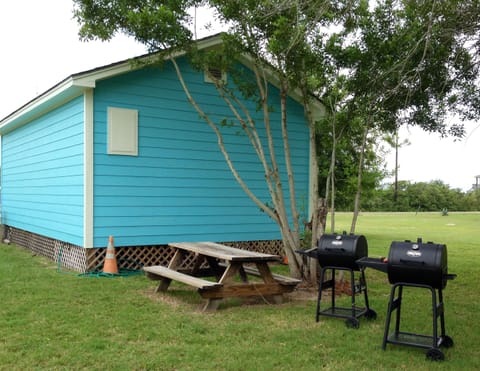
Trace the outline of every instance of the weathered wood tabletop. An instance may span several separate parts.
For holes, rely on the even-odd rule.
[[[197,288],[200,295],[207,300],[204,310],[215,310],[224,298],[239,297],[260,296],[269,302],[279,303],[283,301],[283,294],[292,291],[300,281],[289,277],[272,274],[268,263],[282,260],[280,256],[249,251],[210,242],[169,243],[174,253],[167,267],[161,266],[145,267],[144,270],[149,278],[160,281],[156,291],[167,291],[172,279]],[[186,257],[194,253],[194,260],[185,268]],[[250,281],[249,276],[260,277],[258,281]],[[199,277],[213,277],[215,281],[203,279]]]

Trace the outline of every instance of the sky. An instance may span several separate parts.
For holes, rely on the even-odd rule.
[[[0,2],[0,120],[70,75],[146,53],[145,47],[124,36],[117,36],[112,41],[103,43],[99,41],[81,42],[78,36],[79,26],[73,18],[73,2],[69,0],[17,0]],[[426,182],[439,179],[451,187],[467,191],[475,181],[475,176],[480,175],[480,123],[467,123],[467,137],[460,141],[455,141],[451,138],[440,138],[438,134],[427,134],[416,128],[402,129],[400,139],[408,139],[411,144],[399,150],[399,179],[414,182]],[[215,31],[205,29],[202,25],[210,22],[210,14],[198,11],[198,37],[203,37]],[[388,170],[394,170],[394,151],[386,156]]]

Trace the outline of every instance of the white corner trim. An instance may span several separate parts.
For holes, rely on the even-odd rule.
[[[94,108],[93,89],[86,89],[84,95],[84,200],[83,235],[83,248],[89,248],[93,247],[93,212],[94,208],[93,201],[93,184],[94,158],[93,147],[94,125]]]

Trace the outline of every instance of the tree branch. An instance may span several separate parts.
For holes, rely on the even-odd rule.
[[[201,108],[193,98],[183,78],[183,76],[177,63],[174,57],[170,56],[168,58],[174,66],[177,76],[189,102],[197,112],[213,130],[217,137],[217,143],[232,173],[237,181],[245,192],[254,202],[257,206],[278,223],[280,218],[264,203],[256,197],[243,180],[236,169],[226,149],[221,132],[215,124]]]

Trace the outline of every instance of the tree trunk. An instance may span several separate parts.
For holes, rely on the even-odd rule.
[[[399,146],[399,138],[398,127],[395,132],[395,158],[394,185],[394,202],[396,205],[398,198],[398,172],[399,166],[398,166]]]
[[[357,186],[357,190],[355,196],[354,207],[354,211],[350,231],[350,233],[355,233],[356,225],[358,217],[360,205],[361,188],[363,168],[364,156],[366,146],[368,131],[368,127],[366,127],[362,138],[362,142],[360,155],[358,169]]]
[[[335,231],[335,185],[334,168],[335,156],[336,155],[332,154],[332,168],[330,176],[328,180],[326,181],[329,181],[331,185],[330,196],[331,205],[330,206],[331,213],[330,218],[331,228],[331,232],[334,233]]]
[[[337,139],[336,122],[336,116],[335,105],[331,101],[332,121],[332,150],[329,169],[326,182],[326,187],[325,198],[326,202],[330,196],[330,213],[331,233],[335,232],[335,169],[336,155],[337,141],[340,137],[341,133]]]
[[[303,276],[311,285],[316,286],[318,282],[319,274],[319,263],[317,259],[311,258],[304,258],[303,261],[304,270],[303,272]],[[326,218],[328,211],[326,200],[319,197],[316,210],[316,218],[318,221],[318,229],[316,235],[319,239],[323,235],[326,225]],[[306,230],[312,227],[312,222],[306,225]],[[314,245],[312,240],[312,248],[317,247],[317,240]],[[314,233],[311,234],[314,235]]]

